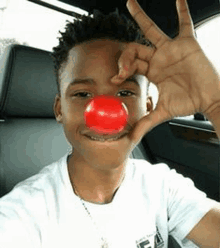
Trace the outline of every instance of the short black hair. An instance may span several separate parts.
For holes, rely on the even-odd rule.
[[[115,12],[112,12],[107,15],[105,15],[98,10],[93,10],[93,17],[84,15],[77,19],[72,22],[68,21],[65,28],[65,32],[59,32],[62,35],[59,39],[59,45],[53,48],[53,52],[51,53],[54,63],[54,70],[56,78],[57,83],[57,87],[59,95],[60,95],[59,71],[64,63],[66,63],[68,59],[68,54],[71,49],[75,46],[87,41],[95,40],[100,39],[105,39],[122,42],[135,42],[143,45],[150,46],[151,42],[147,40],[141,30],[137,24],[129,19],[123,14],[119,14],[118,8],[116,8]],[[149,86],[150,82],[148,82],[147,89],[147,97],[149,92]]]

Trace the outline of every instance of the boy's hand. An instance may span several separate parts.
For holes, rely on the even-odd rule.
[[[146,38],[153,42],[153,47],[142,45],[134,42],[126,45],[118,61],[119,68],[122,69],[127,65],[127,73],[125,77],[121,78],[116,76],[112,78],[112,82],[121,83],[127,78],[134,74],[141,74],[146,76],[150,82],[156,85],[159,95],[157,106],[154,111],[140,119],[137,123],[131,135],[131,141],[136,145],[141,140],[144,135],[158,125],[175,117],[191,115],[200,112],[207,114],[211,113],[217,106],[220,106],[220,76],[203,52],[194,35],[194,30],[193,25],[186,0],[178,0],[177,5],[179,20],[179,34],[176,38],[171,39],[159,29],[156,25],[145,13],[136,0],[128,0],[127,7],[129,11],[142,30]]]

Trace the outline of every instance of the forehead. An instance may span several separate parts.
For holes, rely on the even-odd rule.
[[[121,51],[125,48],[128,43],[117,41],[105,39],[96,39],[98,40],[93,40],[84,42],[72,48],[71,50],[77,50],[83,52],[88,55],[97,51],[97,50],[101,50],[104,49],[107,53],[111,53],[112,51],[116,51],[121,50]]]
[[[103,39],[99,40],[95,40],[84,42],[74,47],[69,51],[68,62],[73,63],[74,63],[75,66],[80,63],[88,63],[92,61],[93,60],[103,59],[103,62],[113,62],[117,63],[118,60],[122,52],[125,48],[127,44],[127,43],[116,41],[114,41]]]

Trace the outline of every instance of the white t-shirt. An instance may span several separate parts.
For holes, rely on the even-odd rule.
[[[195,247],[191,241],[184,239],[192,229],[217,202],[207,198],[206,194],[195,188],[193,181],[172,170],[164,163],[153,165],[143,159],[129,159],[126,168],[126,175],[112,202],[107,204],[101,204],[85,203],[93,219],[88,215],[79,198],[73,191],[68,173],[67,163],[68,153],[59,160],[45,167],[37,174],[17,184],[11,192],[0,198],[0,248],[62,248],[100,248],[102,244],[101,236],[106,238],[109,248],[139,248],[168,247],[168,235],[175,237],[183,247]]]

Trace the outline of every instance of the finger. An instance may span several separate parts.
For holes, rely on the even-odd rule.
[[[129,68],[132,63],[134,63],[135,59],[139,59],[145,61],[150,61],[152,56],[155,51],[153,48],[148,46],[132,42],[126,45],[118,61],[118,65],[120,69],[119,72],[119,74],[127,72],[128,72]]]
[[[182,37],[194,36],[194,27],[192,19],[190,13],[188,5],[186,0],[177,0],[176,2],[178,15],[179,21],[179,35]]]
[[[148,71],[148,67],[149,67],[147,62],[139,59],[136,59],[134,63],[131,65],[130,66],[128,71],[124,75],[123,73],[115,76],[111,79],[111,81],[117,84],[119,84],[126,80],[126,79],[129,80],[129,77],[133,75],[138,74],[146,76]]]
[[[134,128],[133,132],[130,133],[130,137],[131,141],[134,145],[135,146],[140,142],[143,137],[155,127],[162,123],[167,121],[170,120],[170,119],[165,111],[161,107],[157,105],[155,109],[155,110],[148,115],[145,116],[137,122]]]
[[[140,6],[136,0],[128,0],[127,4],[126,5],[130,13],[139,26],[140,28],[143,32],[146,38],[149,38],[152,43],[158,48],[166,41],[170,39],[146,14]]]

